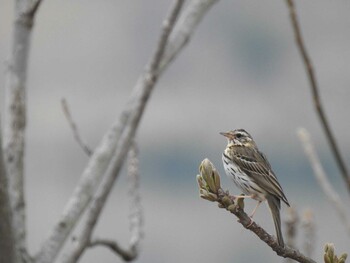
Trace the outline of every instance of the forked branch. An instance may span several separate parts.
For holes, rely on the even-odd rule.
[[[135,142],[131,145],[128,157],[128,172],[129,190],[129,194],[131,201],[130,207],[131,211],[129,218],[131,235],[129,245],[127,249],[122,248],[116,241],[108,239],[95,238],[89,243],[88,247],[102,246],[106,247],[110,249],[116,254],[121,257],[125,261],[131,261],[137,258],[139,254],[139,250],[140,242],[142,238],[143,234],[142,227],[143,216],[141,204],[140,199],[139,187],[140,181],[139,174],[139,170],[138,149]]]
[[[87,218],[82,226],[82,230],[69,250],[65,255],[63,262],[68,263],[73,263],[77,261],[88,245],[90,241],[92,233],[115,180],[118,176],[131,142],[135,134],[146,104],[153,89],[159,77],[158,72],[160,62],[164,54],[165,48],[167,44],[169,36],[173,28],[182,7],[184,0],[176,0],[169,14],[163,22],[163,27],[155,53],[146,71],[140,78],[136,85],[136,91],[142,93],[141,101],[136,102],[136,107],[129,117],[125,127],[121,135],[116,148],[115,155],[111,161],[106,175],[103,179],[94,196],[90,206],[87,211]]]
[[[42,246],[36,257],[37,263],[45,263],[52,262],[57,256],[66,240],[86,208],[96,190],[96,186],[99,185],[114,155],[117,146],[125,129],[127,129],[130,122],[129,118],[133,113],[145,99],[148,91],[142,88],[144,77],[142,76],[137,83],[124,110],[123,111],[120,118],[116,121],[106,133],[101,141],[94,151],[80,179],[61,216],[57,221],[48,237],[44,241]],[[160,65],[157,70],[157,74],[161,75],[170,64],[174,58],[178,56],[193,35],[199,23],[217,0],[194,0],[189,2],[181,16],[168,41]]]

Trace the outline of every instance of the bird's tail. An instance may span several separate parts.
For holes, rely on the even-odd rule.
[[[277,239],[278,244],[283,247],[284,247],[284,242],[281,229],[280,209],[280,199],[272,195],[271,195],[267,197],[267,201],[271,212],[275,228]]]

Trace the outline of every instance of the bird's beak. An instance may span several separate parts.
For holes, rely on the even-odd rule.
[[[232,139],[232,135],[228,132],[220,132],[220,134],[230,139]]]

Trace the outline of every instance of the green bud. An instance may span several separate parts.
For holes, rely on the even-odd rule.
[[[218,192],[221,187],[221,181],[220,176],[216,170],[214,170],[213,173],[215,188],[215,193],[219,193]]]
[[[196,177],[198,185],[200,189],[205,189],[206,187],[205,181],[204,180],[201,175],[198,174]]]
[[[232,204],[232,200],[227,196],[225,196],[222,198],[222,202],[225,207],[227,207]]]
[[[244,209],[244,198],[237,198],[237,204],[243,211]]]
[[[202,189],[199,189],[200,196],[207,196],[209,192],[205,189],[201,188]]]
[[[208,196],[210,197],[212,201],[217,201],[218,199],[217,195],[213,193],[211,193],[209,192]]]
[[[324,263],[331,263],[331,261],[328,255],[325,253],[324,256]]]
[[[220,203],[218,203],[218,207],[220,208],[224,208],[224,205]]]
[[[334,255],[334,244],[330,243],[328,243],[328,247],[327,252],[328,255],[331,260],[332,263],[333,263]]]
[[[347,258],[347,253],[343,253],[340,257],[338,262],[341,263],[345,263],[345,262]]]
[[[237,207],[237,206],[238,205],[232,204],[228,206],[227,209],[228,210],[231,212],[232,212],[236,211]]]
[[[217,201],[217,196],[215,194],[211,193],[204,189],[200,189],[200,197],[207,200],[212,201],[212,202]]]
[[[204,159],[201,164],[200,167],[200,173],[210,190],[211,192],[215,193],[217,192],[216,189],[213,176],[212,176],[214,168],[213,164],[207,159]]]

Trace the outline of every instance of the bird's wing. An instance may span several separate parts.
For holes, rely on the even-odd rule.
[[[236,146],[233,152],[232,156],[233,160],[240,168],[244,172],[259,186],[265,191],[278,197],[281,199],[289,206],[288,201],[283,192],[283,190],[271,168],[271,166],[268,161],[264,154],[257,150],[249,147],[240,146]]]

